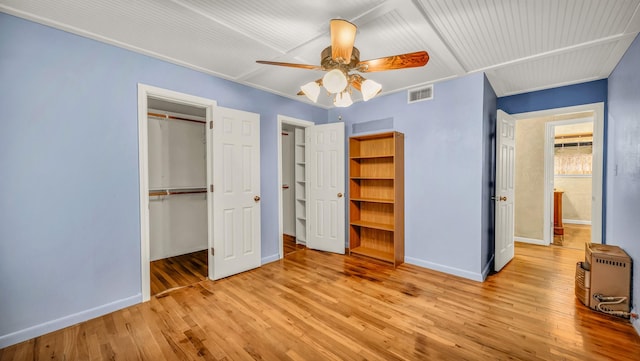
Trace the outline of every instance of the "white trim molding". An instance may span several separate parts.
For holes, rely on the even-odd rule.
[[[593,223],[589,220],[581,220],[567,219],[563,219],[563,223],[571,224],[590,225]]]
[[[536,239],[521,237],[514,237],[515,242],[526,243],[530,244],[547,246],[550,244],[545,241],[545,240]]]
[[[405,257],[405,263],[410,264],[444,273],[451,275],[457,276],[475,281],[482,282],[485,280],[484,271],[482,273],[474,272],[466,270],[431,262],[416,258],[410,257]],[[488,275],[490,268],[485,267]],[[491,265],[491,262],[488,264]]]

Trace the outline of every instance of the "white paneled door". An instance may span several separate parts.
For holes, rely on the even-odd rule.
[[[501,270],[514,256],[514,200],[515,178],[515,119],[501,110],[498,110],[497,118],[496,141],[496,193],[494,198],[496,203],[495,214],[495,271]]]
[[[309,192],[309,216],[307,220],[309,224],[309,234],[307,242],[307,248],[343,254],[345,253],[345,197],[344,193],[345,181],[345,152],[344,123],[330,123],[306,128],[307,136],[307,177]]]
[[[210,250],[214,255],[209,258],[209,278],[219,279],[261,266],[260,191],[260,131],[258,114],[220,107],[214,107],[212,137],[212,172],[211,176],[213,188],[212,206],[213,222],[209,222],[210,228]]]

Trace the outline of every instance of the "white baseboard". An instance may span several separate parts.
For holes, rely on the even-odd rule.
[[[545,240],[527,238],[521,237],[514,237],[514,239],[516,242],[527,243],[531,244],[547,246],[549,244],[544,241]]]
[[[70,326],[74,325],[81,322],[101,316],[142,302],[142,293],[139,294],[83,311],[57,319],[45,322],[41,324],[29,327],[28,328],[0,336],[0,349],[24,341]]]
[[[276,255],[273,255],[261,258],[261,263],[262,265],[273,262],[278,261],[280,258],[279,254],[274,254]]]
[[[592,224],[592,222],[587,220],[579,220],[567,219],[563,219],[563,223],[573,224],[590,225]]]
[[[474,281],[483,282],[485,278],[482,273],[478,273],[472,272],[465,270],[447,266],[415,258],[409,257],[405,257],[405,261],[406,263],[422,267],[441,272],[465,278],[469,279]]]

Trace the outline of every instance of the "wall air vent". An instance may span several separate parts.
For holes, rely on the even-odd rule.
[[[409,104],[422,101],[429,100],[433,98],[433,84],[426,86],[412,89],[408,90],[408,102]]]

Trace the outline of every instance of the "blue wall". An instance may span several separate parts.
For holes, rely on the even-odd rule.
[[[405,262],[481,281],[486,274],[482,267],[487,256],[481,255],[482,243],[488,239],[485,221],[482,215],[486,209],[482,199],[488,191],[483,179],[487,170],[485,117],[483,110],[491,108],[490,92],[486,94],[484,74],[474,74],[465,77],[434,84],[434,99],[407,105],[407,92],[400,92],[375,98],[367,102],[357,103],[348,108],[336,108],[329,110],[330,122],[339,121],[339,116],[346,124],[346,136],[352,135],[352,124],[393,117],[394,129],[405,134]],[[485,104],[484,95],[490,99]]]
[[[2,124],[0,135],[0,268],[0,347],[139,302],[141,298],[137,110],[137,84],[141,83],[216,100],[218,105],[261,114],[262,258],[271,260],[278,255],[277,204],[277,113],[325,124],[328,111],[105,44],[0,13],[0,117]]]
[[[510,114],[522,113],[550,109],[603,102],[607,101],[607,79],[600,80],[543,90],[498,98],[498,103],[497,107]]]
[[[632,298],[633,308],[637,314],[640,310],[640,222],[638,222],[640,213],[640,37],[637,37],[634,41],[609,78],[609,105],[608,140],[607,195],[606,239],[608,244],[618,245],[626,251],[634,261],[633,270]],[[635,320],[634,326],[640,334],[640,321]]]

